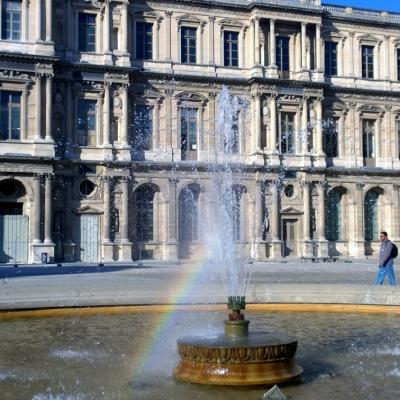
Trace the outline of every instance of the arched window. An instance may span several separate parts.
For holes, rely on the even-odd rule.
[[[379,193],[375,190],[371,190],[365,195],[364,206],[365,230],[365,241],[377,240],[378,235],[379,231],[378,222],[378,205]]]
[[[135,236],[137,241],[142,242],[146,242],[154,240],[154,198],[156,190],[157,189],[150,185],[143,185],[136,190],[134,198],[135,210]]]
[[[192,184],[187,186],[180,192],[179,197],[179,241],[187,242],[191,242],[199,240],[199,212],[198,201],[200,192],[200,188],[197,184]]]
[[[326,238],[330,241],[336,241],[342,239],[342,193],[338,190],[333,189],[329,192],[327,196],[326,213]]]

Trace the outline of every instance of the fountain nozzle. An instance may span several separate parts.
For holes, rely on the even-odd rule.
[[[249,321],[244,319],[244,315],[240,312],[245,309],[246,304],[245,300],[245,296],[229,296],[227,306],[230,311],[229,316],[229,320],[225,322],[225,335],[230,337],[247,336],[248,334],[248,329]]]

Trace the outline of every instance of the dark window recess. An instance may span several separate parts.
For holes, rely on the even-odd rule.
[[[153,26],[151,23],[141,22],[136,22],[136,58],[143,60],[151,60],[153,57],[152,51],[153,43]]]
[[[1,203],[0,201],[0,215],[22,215],[23,213],[23,204],[21,203]]]
[[[325,43],[325,74],[329,76],[337,76],[337,43],[328,41],[326,42]]]
[[[239,63],[238,52],[238,36],[239,38],[238,32],[224,31],[224,66],[234,67],[238,67]]]
[[[79,31],[78,32],[79,46],[79,50],[83,52],[96,52],[96,15],[87,13],[79,13],[78,20]]]
[[[181,63],[196,63],[196,47],[197,29],[190,27],[181,27]]]
[[[374,78],[374,47],[372,46],[362,46],[362,76],[363,78],[372,79]]]
[[[85,180],[81,182],[80,187],[80,191],[82,195],[87,196],[93,193],[95,189],[96,185],[91,181],[89,180]]]
[[[278,68],[281,71],[289,71],[289,38],[287,37],[278,36],[276,39],[276,60]]]

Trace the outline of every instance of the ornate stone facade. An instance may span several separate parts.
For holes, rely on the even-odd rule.
[[[221,149],[217,121],[219,94],[223,85],[249,101],[250,117],[238,116],[238,138],[231,158],[245,169],[240,192],[240,231],[237,239],[248,254],[260,260],[288,256],[377,256],[377,231],[386,229],[393,240],[400,240],[399,218],[400,46],[400,14],[321,5],[319,0],[237,1],[233,4],[225,0],[192,2],[173,0],[168,2],[112,0],[100,1],[21,0],[12,18],[20,18],[20,30],[1,29],[0,52],[0,89],[2,114],[0,123],[0,262],[39,262],[43,252],[56,261],[122,262],[149,257],[165,260],[198,256],[202,250],[201,235],[192,232],[188,238],[182,221],[187,221],[181,200],[186,189],[195,195],[196,213],[208,209],[209,163]],[[183,139],[182,116],[191,109],[197,131],[189,149]],[[146,113],[144,126],[138,110]],[[334,124],[335,139],[328,135]],[[3,3],[0,13],[10,12]]]

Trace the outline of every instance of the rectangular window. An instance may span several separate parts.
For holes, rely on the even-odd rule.
[[[78,19],[79,25],[79,30],[78,34],[79,40],[79,51],[86,52],[96,52],[96,15],[87,13],[79,13]]]
[[[362,46],[362,77],[364,78],[373,79],[374,77],[374,47],[372,46]]]
[[[197,29],[190,27],[181,27],[181,63],[196,63],[196,47]]]
[[[4,40],[21,40],[21,19],[22,9],[20,0],[2,0],[2,10],[1,8],[2,16],[1,21],[2,27],[1,38]]]
[[[197,109],[191,108],[181,108],[181,116],[180,120],[181,124],[181,160],[196,159],[197,153]]]
[[[78,110],[77,133],[77,142],[79,146],[96,146],[96,112],[97,100],[90,100],[82,99],[78,101]]]
[[[238,41],[239,36],[238,32],[224,31],[224,66],[234,67],[238,67],[239,63],[238,54]]]
[[[400,82],[400,48],[398,49],[397,50],[397,78]]]
[[[326,42],[325,43],[325,74],[328,76],[337,76],[337,43],[328,41]]]
[[[363,157],[366,158],[375,158],[375,121],[373,120],[363,120],[362,126],[363,128]]]
[[[279,145],[279,150],[281,154],[294,154],[294,118],[295,114],[293,113],[284,112],[281,113]]]
[[[323,125],[324,148],[326,156],[333,158],[338,157],[338,143],[340,119],[336,117],[334,118],[328,118]]]
[[[21,93],[9,91],[0,91],[0,140],[20,140],[21,134]]]
[[[281,71],[289,71],[289,38],[287,37],[278,36],[277,38],[276,36],[276,60],[278,68]]]
[[[151,60],[153,57],[152,51],[153,41],[153,26],[151,23],[141,22],[136,22],[136,58],[142,60]]]
[[[238,110],[232,117],[232,126],[230,131],[225,133],[226,135],[224,139],[224,149],[225,153],[231,154],[235,154],[239,152],[240,134],[240,113]]]
[[[135,108],[134,124],[135,128],[135,149],[143,151],[144,150],[150,150],[151,148],[153,129],[153,112],[152,108],[146,105],[136,105]]]

